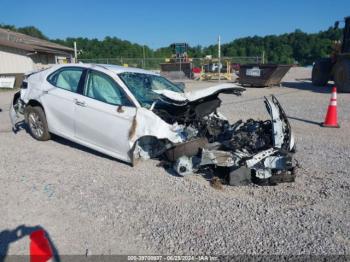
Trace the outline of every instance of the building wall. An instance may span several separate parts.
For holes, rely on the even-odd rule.
[[[16,78],[15,86],[18,87],[21,85],[23,79],[23,75],[29,72],[46,68],[57,62],[55,54],[43,53],[31,53],[27,51],[15,48],[4,46],[0,46],[0,75],[9,76],[15,76]]]
[[[33,61],[30,57],[25,54],[29,53],[26,51],[4,46],[0,46],[0,74],[18,74],[23,73],[34,70],[35,69],[35,65]]]
[[[48,67],[48,66],[56,63],[55,55],[53,54],[49,54],[40,53],[30,56],[35,64],[35,69],[40,69]]]

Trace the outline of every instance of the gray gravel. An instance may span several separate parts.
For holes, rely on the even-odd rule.
[[[350,94],[338,94],[338,101],[340,129],[325,129],[317,125],[324,117],[330,97],[330,86],[325,88],[313,88],[309,81],[310,69],[293,68],[284,79],[283,87],[259,89],[250,87],[241,98],[223,94],[221,111],[232,121],[242,118],[267,118],[263,102],[263,95],[276,94],[290,119],[297,141],[297,157],[301,165],[296,182],[272,187],[234,187],[224,186],[224,190],[216,190],[201,176],[181,178],[170,175],[163,168],[157,167],[157,160],[145,161],[133,168],[128,165],[59,138],[46,142],[35,141],[23,130],[15,134],[11,130],[7,111],[13,92],[0,92],[0,147],[0,230],[12,230],[22,224],[29,226],[40,225],[49,233],[60,254],[185,254],[338,254],[350,254],[350,131]],[[9,244],[9,254],[28,254],[28,236]],[[191,90],[207,84],[196,82],[187,84]]]

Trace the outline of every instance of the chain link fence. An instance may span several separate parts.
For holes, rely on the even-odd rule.
[[[131,67],[142,68],[142,69],[158,71],[160,70],[160,64],[168,62],[167,58],[125,58],[121,57],[119,58],[106,58],[84,59],[78,59],[79,62],[87,63],[104,64],[112,64]],[[221,63],[239,64],[260,63],[262,62],[262,58],[258,56],[254,57],[221,57]],[[204,58],[192,58],[191,61],[194,67],[200,67],[204,65],[209,63],[209,60]],[[215,63],[215,58],[213,60]],[[217,63],[217,58],[216,61]]]

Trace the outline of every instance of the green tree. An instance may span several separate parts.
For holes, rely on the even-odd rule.
[[[256,36],[240,38],[234,40],[221,46],[222,56],[228,57],[257,56],[261,56],[264,50],[267,62],[276,63],[294,63],[295,61],[302,65],[308,65],[314,62],[317,58],[328,56],[332,50],[333,41],[341,39],[342,33],[341,29],[334,29],[331,27],[326,30],[311,34],[303,32],[299,29],[292,32],[279,35]],[[74,40],[77,44],[80,51],[79,57],[82,59],[95,59],[112,58],[143,58],[144,50],[146,57],[154,58],[169,58],[172,54],[172,49],[170,46],[159,48],[154,50],[147,46],[144,46],[114,37],[108,36],[101,40],[94,38],[81,38],[83,37],[49,40],[69,47],[73,47]],[[198,46],[189,47],[188,53],[190,57],[196,58],[200,58],[206,55],[218,56],[218,50],[217,43],[206,47]],[[19,32],[43,39],[48,39],[40,30],[33,26],[29,26],[17,28],[15,26],[6,24],[0,24],[0,27]]]
[[[0,28],[9,29],[9,30],[25,34],[31,36],[46,40],[48,40],[48,36],[47,38],[40,30],[33,26],[28,26],[16,28],[14,25],[2,24],[0,24]]]
[[[47,38],[40,30],[33,26],[27,26],[25,27],[21,27],[17,29],[18,32],[35,37],[46,40],[48,40],[48,36]]]

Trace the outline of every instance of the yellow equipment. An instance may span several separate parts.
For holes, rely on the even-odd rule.
[[[220,79],[230,80],[230,82],[233,78],[231,63],[229,60],[224,61],[225,65],[223,67],[223,63],[219,63],[218,59],[214,59],[210,58],[206,59],[204,64],[202,65],[201,70],[202,68],[201,73],[200,80],[210,80],[219,79],[219,66],[220,68]]]

